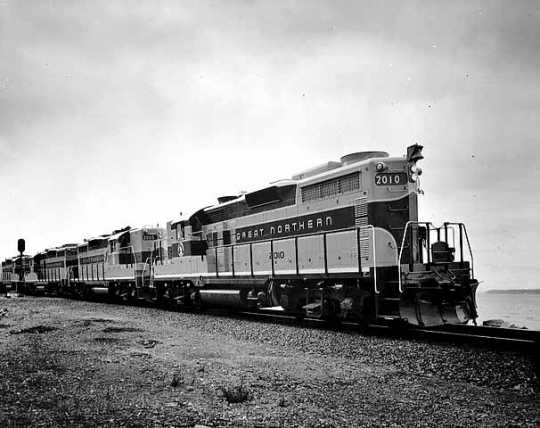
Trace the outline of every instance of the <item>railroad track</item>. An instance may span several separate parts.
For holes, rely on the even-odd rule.
[[[460,344],[466,344],[473,346],[500,349],[536,354],[540,366],[540,331],[536,330],[466,325],[450,325],[428,328],[412,327],[405,324],[372,324],[361,327],[358,323],[346,322],[332,322],[311,318],[304,318],[300,320],[294,316],[278,311],[265,310],[257,311],[232,311],[228,309],[211,308],[204,312],[218,316],[235,317],[263,322],[269,322],[292,325],[302,325],[312,328],[329,329],[343,331],[356,332],[364,334],[397,338],[405,340],[421,340],[431,342],[442,342]]]
[[[377,332],[376,334],[413,340],[421,340],[431,342],[441,342],[457,344],[465,344],[471,346],[514,351],[535,354],[538,356],[540,363],[540,331],[531,330],[488,327],[468,325],[451,325],[429,328],[424,328],[414,327],[394,329],[388,326],[374,325],[370,325],[369,329]]]
[[[420,340],[435,342],[443,342],[498,349],[509,350],[527,353],[536,353],[540,360],[540,331],[535,330],[465,325],[449,325],[431,328],[409,327],[402,325],[396,327],[389,324],[371,324],[360,329],[359,324],[346,322],[338,324],[316,319],[304,319],[300,321],[294,317],[283,314],[277,314],[269,312],[238,312],[234,315],[264,322],[273,322],[285,324],[298,324],[302,323],[307,326],[316,328],[363,332],[362,333],[403,339]]]
[[[508,328],[465,325],[447,325],[429,329],[418,329],[418,334],[434,340],[438,338],[445,340],[458,341],[462,343],[467,343],[472,345],[493,347],[497,348],[530,352],[537,353],[540,357],[540,331],[535,330]],[[413,328],[412,335],[416,331]]]

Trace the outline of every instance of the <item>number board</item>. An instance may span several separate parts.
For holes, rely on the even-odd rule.
[[[144,241],[151,240],[158,240],[158,235],[156,234],[150,234],[145,232],[144,234],[143,232],[143,239]]]
[[[380,186],[397,185],[403,185],[407,183],[407,177],[406,173],[381,173],[376,175],[375,176],[375,184]]]

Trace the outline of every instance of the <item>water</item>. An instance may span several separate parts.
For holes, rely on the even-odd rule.
[[[515,294],[491,293],[479,292],[477,295],[478,324],[481,325],[483,321],[493,319],[501,319],[511,324],[521,327],[526,327],[533,330],[540,330],[540,294]]]

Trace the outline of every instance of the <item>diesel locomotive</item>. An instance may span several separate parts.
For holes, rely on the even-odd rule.
[[[422,146],[416,144],[407,148],[406,156],[390,157],[386,152],[360,152],[345,156],[338,162],[328,162],[251,192],[218,198],[218,204],[201,209],[189,216],[168,222],[165,227],[125,228],[75,244],[47,250],[34,257],[28,275],[34,275],[27,288],[30,292],[61,293],[84,297],[103,295],[123,301],[147,300],[173,307],[203,308],[208,307],[277,311],[299,317],[354,321],[364,323],[386,320],[405,321],[413,325],[428,326],[473,321],[477,318],[475,296],[478,281],[474,278],[473,257],[464,223],[447,222],[439,226],[418,220],[419,161],[423,159]]]

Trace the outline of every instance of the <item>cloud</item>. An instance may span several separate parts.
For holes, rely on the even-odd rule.
[[[22,160],[22,154],[16,149],[14,144],[8,142],[4,136],[0,135],[0,167],[6,168],[19,161]]]

